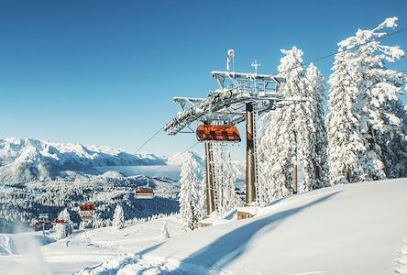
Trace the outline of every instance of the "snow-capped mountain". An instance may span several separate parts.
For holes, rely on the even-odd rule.
[[[197,154],[193,152],[185,152],[183,153],[177,153],[173,156],[168,159],[167,164],[169,165],[182,166],[183,163],[188,154],[190,154],[193,158],[199,165],[201,167],[205,167],[205,162],[203,158],[202,158]]]
[[[54,143],[32,139],[22,139],[8,138],[0,141],[0,183],[6,183],[11,184],[38,181],[53,180],[57,177],[64,175],[65,171],[70,171],[83,172],[89,174],[97,174],[93,167],[112,166],[134,166],[157,165],[164,165],[167,159],[151,154],[133,154],[119,150],[106,147],[96,146],[85,146],[80,144],[66,143]]]
[[[156,214],[169,213],[178,211],[178,198],[179,186],[177,179],[179,169],[171,174],[177,177],[169,177],[167,159],[151,154],[134,154],[119,150],[100,146],[85,146],[80,144],[66,143],[55,143],[31,139],[22,139],[8,138],[0,141],[0,232],[10,231],[16,222],[28,223],[38,217],[39,213],[48,213],[50,219],[54,219],[63,208],[67,207],[71,213],[74,221],[79,223],[78,205],[91,202],[96,205],[98,218],[109,221],[116,205],[120,204],[124,208],[126,219],[131,219],[151,216]],[[153,200],[137,200],[134,191],[142,189],[154,190],[155,196]],[[142,173],[150,169],[137,169],[145,167],[157,170],[155,175]]]

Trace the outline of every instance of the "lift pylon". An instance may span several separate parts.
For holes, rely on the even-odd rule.
[[[250,205],[255,201],[256,197],[256,190],[255,181],[256,177],[255,172],[255,166],[254,143],[255,142],[254,137],[254,116],[253,103],[246,103],[246,205]]]
[[[211,142],[207,141],[205,143],[205,154],[206,176],[206,190],[207,190],[206,194],[207,210],[207,214],[208,216],[215,211],[214,187],[213,180],[214,171],[213,170],[213,157],[211,145]]]
[[[298,101],[298,99],[289,99],[278,93],[278,88],[280,84],[284,82],[284,78],[277,75],[258,74],[256,69],[256,73],[244,73],[224,71],[215,71],[211,72],[211,76],[217,80],[219,88],[212,92],[205,98],[197,98],[177,97],[173,100],[180,105],[181,110],[174,119],[169,122],[164,126],[164,130],[170,135],[176,135],[195,122],[202,122],[206,124],[229,125],[235,125],[246,120],[247,143],[246,141],[246,204],[251,205],[256,200],[256,180],[255,157],[254,135],[255,128],[254,111],[258,114],[275,109],[276,101]],[[215,209],[214,196],[213,189],[213,172],[212,165],[213,159],[211,147],[211,141],[205,140],[205,147],[206,173],[207,197],[207,212],[209,216]]]

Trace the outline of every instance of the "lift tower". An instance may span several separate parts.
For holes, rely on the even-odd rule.
[[[279,85],[284,82],[284,78],[277,75],[258,74],[257,69],[260,65],[255,61],[252,65],[255,69],[255,73],[244,73],[224,71],[213,71],[209,74],[217,81],[219,88],[212,92],[205,98],[174,97],[174,102],[180,104],[181,110],[178,115],[164,126],[164,130],[170,135],[175,135],[182,132],[186,127],[191,130],[190,125],[195,122],[200,122],[204,124],[233,125],[246,121],[246,205],[251,205],[256,200],[256,186],[257,176],[256,172],[255,137],[255,115],[275,109],[280,101],[294,101],[295,99],[284,98],[278,91]],[[207,192],[207,209],[208,215],[215,211],[215,207],[213,189],[213,167],[211,163],[213,159],[210,148],[213,141],[205,141],[206,178]]]

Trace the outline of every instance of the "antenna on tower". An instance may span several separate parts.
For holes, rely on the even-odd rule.
[[[229,49],[227,55],[227,71],[231,70],[230,69],[230,59],[232,56],[232,69],[234,73],[235,71],[235,64],[234,60],[235,54],[234,49]]]
[[[255,75],[257,75],[258,67],[262,66],[261,65],[260,63],[257,63],[257,59],[255,59],[254,62],[252,62],[251,66],[254,67],[255,73]]]

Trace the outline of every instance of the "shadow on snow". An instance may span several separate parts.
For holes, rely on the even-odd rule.
[[[192,265],[204,266],[208,271],[204,273],[209,273],[210,270],[215,271],[220,271],[225,267],[233,262],[241,256],[245,251],[250,241],[251,241],[258,231],[263,230],[263,233],[269,232],[277,226],[281,222],[287,218],[315,205],[326,201],[340,192],[336,192],[322,197],[305,205],[279,212],[261,219],[256,220],[248,224],[238,228],[217,239],[217,240],[196,252],[185,259],[180,264],[178,272],[180,273],[184,270],[188,270],[188,266]]]

